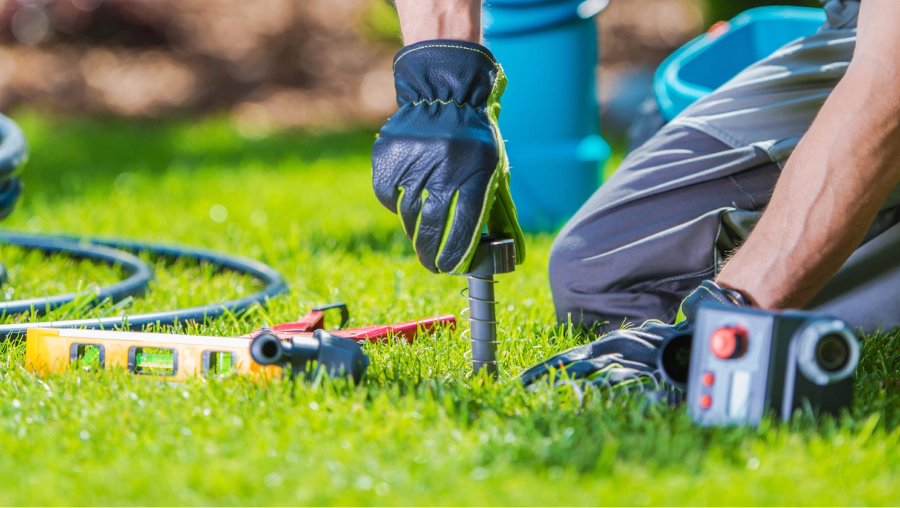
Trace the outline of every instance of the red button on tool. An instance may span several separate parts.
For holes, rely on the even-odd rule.
[[[701,409],[708,409],[711,405],[712,404],[712,400],[711,396],[707,394],[702,394],[699,400],[699,404]]]
[[[746,351],[747,346],[748,332],[743,327],[737,326],[727,326],[716,329],[713,333],[710,339],[710,350],[718,359],[733,359],[742,356]]]
[[[713,373],[709,372],[705,372],[702,376],[702,384],[705,386],[709,387],[713,385],[714,383],[715,377]]]

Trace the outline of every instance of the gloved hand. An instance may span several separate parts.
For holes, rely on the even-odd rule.
[[[608,333],[592,343],[571,349],[555,356],[527,370],[520,375],[520,380],[526,387],[545,380],[554,369],[558,379],[564,371],[567,379],[584,379],[599,385],[614,385],[630,379],[640,380],[654,378],[658,384],[660,377],[657,362],[659,348],[666,339],[679,335],[693,333],[695,317],[701,304],[708,302],[739,306],[748,306],[749,302],[741,293],[721,287],[711,281],[703,281],[700,286],[682,302],[675,324],[669,325],[657,320],[649,320],[637,328],[616,330]]]
[[[500,110],[499,100],[506,86],[505,74],[488,49],[478,44],[451,40],[423,41],[403,48],[394,58],[394,73],[399,109],[381,129],[373,147],[373,186],[377,197],[386,208],[399,215],[405,231],[413,243],[421,263],[432,272],[458,274],[467,272],[484,226],[496,237],[512,238],[516,241],[517,264],[525,259],[524,240],[509,189],[509,165],[497,123]]]

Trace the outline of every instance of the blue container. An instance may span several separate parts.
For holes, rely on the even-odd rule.
[[[512,171],[511,187],[521,226],[528,231],[552,231],[573,215],[600,185],[602,164],[609,156],[609,147],[600,136],[598,103],[596,98],[595,71],[597,60],[596,28],[592,17],[605,7],[607,0],[492,0],[484,12],[485,37],[489,47],[503,67],[509,79],[509,85],[503,97],[499,126],[505,140]]]
[[[789,42],[815,33],[825,22],[826,15],[823,9],[785,6],[751,8],[726,23],[694,39],[669,56],[658,68],[654,76],[654,93],[662,116],[667,120],[671,120],[687,107],[725,83],[750,65],[770,55]]]

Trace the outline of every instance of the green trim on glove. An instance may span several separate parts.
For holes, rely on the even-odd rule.
[[[497,74],[486,105],[486,111],[498,148],[498,162],[487,188],[480,216],[480,222],[487,225],[488,232],[498,237],[512,237],[516,243],[516,264],[521,264],[525,259],[526,253],[524,235],[518,223],[516,210],[512,200],[509,185],[510,181],[509,164],[504,141],[500,132],[498,122],[501,109],[500,99],[506,88],[508,81],[501,65],[495,62]],[[481,230],[476,230],[462,259],[449,273],[454,275],[467,273],[481,236]],[[438,259],[443,249],[443,242],[438,254]],[[445,229],[444,235],[449,235],[449,229]],[[452,211],[455,215],[456,210],[454,205]]]
[[[435,261],[436,264],[447,243],[457,210],[459,195],[459,190],[456,190],[453,195],[448,213],[441,240],[439,245],[437,257]]]

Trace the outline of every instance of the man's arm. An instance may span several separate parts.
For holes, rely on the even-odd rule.
[[[856,48],[851,64],[784,168],[767,209],[750,237],[722,270],[716,281],[725,286],[742,291],[758,306],[766,308],[800,308],[808,302],[838,270],[858,246],[887,196],[900,181],[900,0],[865,0],[861,5]]]
[[[500,111],[500,100],[508,79],[489,49],[481,45],[481,0],[397,0],[405,47],[394,57],[393,70],[399,108],[379,131],[372,153],[372,177],[374,193],[384,207],[399,216],[405,232],[413,244],[422,265],[434,273],[464,274],[468,271],[484,227],[495,236],[515,239],[518,265],[526,258],[524,236],[519,225],[509,186],[509,165],[497,122]]]
[[[409,45],[426,40],[443,39],[463,40],[478,43],[482,43],[481,11],[482,5],[480,0],[395,0],[400,20],[404,44]]]

